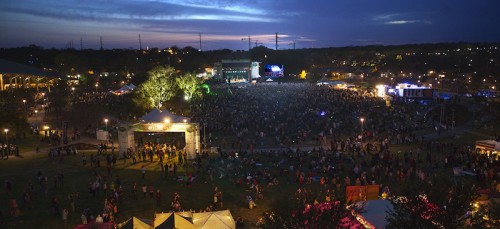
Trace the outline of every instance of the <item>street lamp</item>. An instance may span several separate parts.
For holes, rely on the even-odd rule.
[[[37,117],[38,110],[33,111],[35,112],[35,119],[36,129],[38,129],[38,115]]]
[[[9,145],[8,138],[8,133],[9,129],[4,129],[5,134],[6,138],[6,142],[8,148]]]
[[[98,83],[95,84],[96,90],[97,93],[98,91]]]
[[[107,124],[109,120],[108,119],[104,119],[104,120],[106,127],[106,131],[108,131]]]
[[[363,128],[364,122],[364,118],[360,118],[361,126],[361,133],[363,136],[364,126]]]
[[[25,112],[27,112],[26,101],[26,99],[23,99],[22,101],[25,108]]]

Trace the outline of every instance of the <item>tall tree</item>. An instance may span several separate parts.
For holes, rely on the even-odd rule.
[[[394,210],[389,210],[387,218],[388,224],[386,228],[463,228],[467,226],[467,217],[466,213],[471,210],[471,205],[477,197],[474,186],[458,180],[452,180],[446,177],[440,176],[432,179],[426,182],[419,182],[403,187],[402,193],[406,193],[402,196],[396,197],[397,201],[393,202]],[[475,219],[482,218],[477,215]],[[475,214],[481,214],[480,211]]]
[[[176,81],[178,86],[184,93],[184,95],[186,100],[190,100],[193,96],[197,90],[198,87],[200,83],[200,81],[195,75],[191,74],[187,73],[189,74],[184,74],[183,76],[176,78]]]
[[[139,86],[139,90],[137,92],[141,98],[148,100],[150,102],[150,106],[161,110],[162,104],[174,97],[177,91],[177,87],[176,80],[177,74],[174,68],[167,66],[159,66],[154,68],[148,72],[148,79],[143,83]]]

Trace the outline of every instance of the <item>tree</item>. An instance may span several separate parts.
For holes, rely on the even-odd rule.
[[[148,72],[148,79],[143,83],[139,86],[139,90],[137,92],[140,98],[145,99],[150,101],[150,107],[154,107],[160,109],[164,103],[174,97],[177,91],[176,79],[177,75],[175,69],[169,66],[159,66],[154,68]]]
[[[186,100],[190,100],[193,96],[197,89],[200,83],[200,81],[195,75],[191,74],[184,74],[184,75],[178,78],[176,78],[177,86],[184,92],[185,98]]]
[[[463,228],[467,227],[467,219],[469,218],[466,213],[471,210],[471,205],[477,197],[474,186],[458,180],[452,180],[446,177],[439,176],[434,178],[427,182],[416,182],[411,185],[407,185],[402,189],[403,196],[395,197],[394,206],[393,210],[389,210],[386,219],[388,222],[387,228]],[[483,217],[479,215],[483,213],[478,211],[475,216],[476,219]]]
[[[305,196],[290,198],[286,196],[275,198],[270,210],[265,212],[259,224],[265,228],[321,228],[330,229],[349,228],[358,229],[365,228],[356,219],[353,213],[358,214],[363,207],[364,206],[358,206],[346,201],[345,197],[341,197],[336,200],[331,202],[315,203],[307,204],[314,198],[308,194]]]

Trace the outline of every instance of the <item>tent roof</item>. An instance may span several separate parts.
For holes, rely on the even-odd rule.
[[[480,140],[476,141],[476,144],[481,144],[486,145],[490,147],[495,149],[496,151],[500,151],[500,142],[498,142],[494,140]]]
[[[370,200],[368,201],[359,202],[356,204],[360,204],[360,205],[364,203],[364,212],[361,213],[364,219],[377,228],[384,228],[387,224],[385,218],[387,214],[386,211],[390,209],[393,209],[393,206],[390,201],[386,200]]]
[[[40,69],[31,66],[18,63],[10,61],[4,59],[0,59],[0,74],[24,75],[28,75],[53,78],[57,78],[61,77],[58,74],[51,72],[44,71]]]
[[[133,90],[137,87],[133,84],[131,83],[127,86],[131,89]]]
[[[141,219],[134,217],[133,217],[129,219],[128,220],[117,225],[117,228],[130,229],[153,229],[153,226],[151,226],[152,222],[151,220]]]
[[[195,227],[195,228],[202,229],[220,228],[235,229],[236,227],[235,222],[229,210],[223,210],[225,211],[220,211],[200,213],[193,213],[193,223]]]
[[[161,110],[161,111],[155,108],[152,111],[145,115],[139,118],[140,121],[148,123],[163,122],[168,118],[169,119],[171,123],[180,123],[184,122],[185,119],[188,123],[191,121],[190,118],[185,117],[172,114],[170,111],[166,110]]]
[[[193,223],[179,214],[175,213],[160,213],[162,214],[157,214],[155,215],[154,226],[155,229],[172,229],[176,228],[189,229],[194,229],[194,227]]]
[[[131,89],[129,86],[125,85],[124,85],[119,89],[117,90],[120,91],[130,91]]]

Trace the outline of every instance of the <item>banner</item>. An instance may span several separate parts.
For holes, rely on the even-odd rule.
[[[378,194],[379,196],[380,185],[374,185],[354,186],[347,186],[346,189],[346,196],[348,201],[356,202],[359,201],[371,200],[375,200],[379,199]]]

